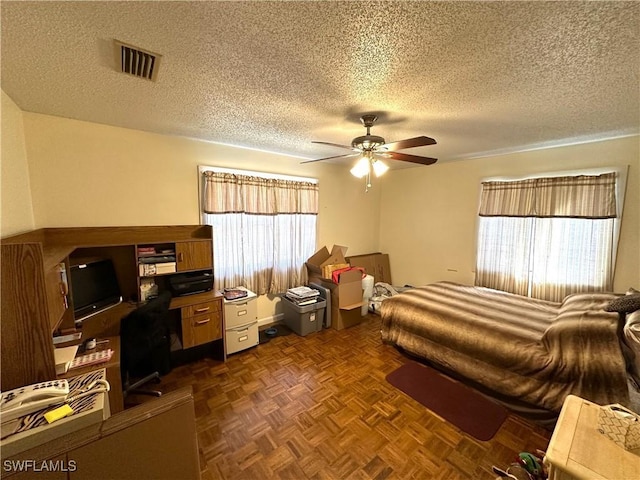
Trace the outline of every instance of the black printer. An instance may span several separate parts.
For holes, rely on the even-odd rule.
[[[213,289],[213,283],[214,277],[211,271],[200,272],[191,272],[173,275],[169,279],[169,288],[174,296],[184,296],[209,291]]]

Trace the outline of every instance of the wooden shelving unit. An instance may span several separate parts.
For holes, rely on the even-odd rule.
[[[137,249],[144,245],[171,245],[176,255],[176,272],[213,270],[212,227],[204,225],[180,226],[140,226],[118,227],[56,228],[41,229],[2,239],[2,285],[1,359],[2,365],[0,388],[4,390],[55,378],[52,335],[57,330],[74,329],[73,306],[73,293],[64,281],[63,271],[70,272],[70,265],[88,258],[110,258],[113,262],[125,303],[125,307],[117,309],[119,314],[107,313],[101,318],[91,319],[94,328],[88,328],[94,333],[98,324],[105,334],[117,334],[117,324],[122,314],[134,308],[139,298],[140,284]],[[196,345],[215,340],[225,341],[216,331],[224,331],[222,313],[220,315],[197,319],[194,329],[204,324],[211,333],[202,333],[203,329],[186,333]],[[222,298],[212,294],[179,298],[172,304],[172,308],[181,310],[200,303],[208,304],[211,311],[222,311]],[[188,324],[184,319],[189,317],[182,316],[182,329]]]

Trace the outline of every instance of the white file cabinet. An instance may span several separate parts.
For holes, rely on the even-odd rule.
[[[237,288],[246,290],[248,294],[247,297],[234,300],[224,300],[225,334],[225,346],[227,355],[235,353],[257,345],[259,341],[257,310],[257,295],[254,293],[242,287]]]

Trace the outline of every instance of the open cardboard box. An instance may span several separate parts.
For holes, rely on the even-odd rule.
[[[392,284],[390,269],[389,255],[378,252],[373,253],[346,257],[347,262],[353,267],[355,266],[364,268],[366,273],[374,277],[374,283],[382,282],[385,283]]]
[[[357,270],[341,273],[338,283],[333,282],[330,278],[322,278],[322,268],[328,265],[346,263],[344,256],[347,250],[345,246],[334,245],[331,252],[324,246],[309,259],[306,264],[309,282],[318,283],[331,291],[332,317],[332,327],[339,330],[353,325],[361,321],[361,307],[363,303],[362,274]]]

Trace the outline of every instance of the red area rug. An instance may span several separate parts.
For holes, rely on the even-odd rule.
[[[433,369],[415,362],[408,362],[386,376],[386,379],[390,384],[399,389],[426,407],[433,412],[459,428],[463,431],[479,440],[484,441],[490,440],[499,429],[508,415],[507,409],[468,387],[447,377]]]

